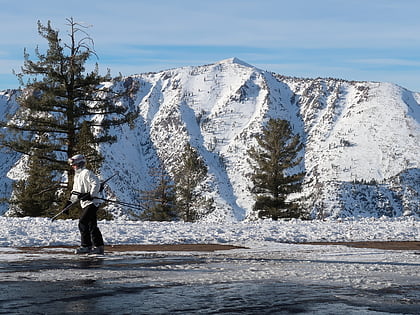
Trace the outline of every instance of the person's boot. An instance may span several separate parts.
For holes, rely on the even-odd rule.
[[[90,253],[94,254],[98,254],[103,255],[104,253],[104,246],[97,246],[99,247],[94,247],[91,251]]]
[[[92,248],[90,247],[82,247],[84,246],[80,247],[75,250],[75,254],[86,254],[91,252]]]

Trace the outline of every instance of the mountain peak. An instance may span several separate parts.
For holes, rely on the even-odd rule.
[[[219,62],[217,63],[234,64],[238,64],[247,67],[255,68],[255,67],[235,57],[231,57],[233,58],[230,58],[222,60]]]

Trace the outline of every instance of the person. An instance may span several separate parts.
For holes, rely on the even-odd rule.
[[[69,163],[75,172],[73,190],[69,201],[73,203],[79,200],[82,210],[78,225],[81,237],[81,246],[74,253],[79,254],[92,253],[97,254],[104,254],[104,243],[102,235],[97,225],[97,212],[100,201],[94,197],[99,197],[100,186],[100,182],[97,176],[90,170],[86,168],[86,159],[84,155],[80,154],[76,154],[68,160]]]

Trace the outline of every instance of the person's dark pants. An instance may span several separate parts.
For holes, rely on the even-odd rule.
[[[79,229],[81,236],[81,247],[92,247],[92,245],[96,247],[104,245],[102,235],[97,225],[97,213],[98,207],[92,204],[82,209],[82,214],[79,220]]]

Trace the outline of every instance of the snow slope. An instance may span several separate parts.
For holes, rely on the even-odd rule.
[[[19,159],[19,155],[8,151],[6,148],[0,148],[0,211],[1,214],[7,211],[7,204],[2,202],[1,203],[1,199],[9,198],[12,192],[12,179],[6,176],[8,173]],[[0,91],[0,114],[1,120],[5,120],[8,115],[13,115],[16,111],[18,107],[16,101],[17,92],[9,89],[5,91]]]
[[[248,149],[256,143],[254,137],[270,117],[289,120],[294,130],[305,141],[304,160],[300,168],[307,173],[302,194],[306,199],[306,208],[314,217],[371,216],[400,216],[404,214],[420,214],[419,152],[420,134],[420,95],[393,84],[373,82],[353,82],[336,79],[305,79],[286,77],[258,69],[235,58],[231,58],[209,65],[179,68],[160,72],[131,76],[112,83],[115,89],[127,91],[130,95],[120,101],[140,113],[133,128],[126,126],[112,130],[118,137],[117,143],[100,147],[106,159],[101,175],[104,179],[118,171],[118,179],[110,181],[107,195],[127,202],[140,203],[140,191],[150,189],[154,179],[149,174],[150,169],[162,163],[171,175],[177,165],[177,160],[187,142],[196,148],[208,167],[208,175],[197,189],[209,200],[214,200],[215,210],[201,220],[212,222],[236,222],[252,216],[253,197],[250,193],[250,166],[246,158]],[[118,216],[129,217],[128,209],[111,209]],[[2,169],[1,183],[8,170]]]

